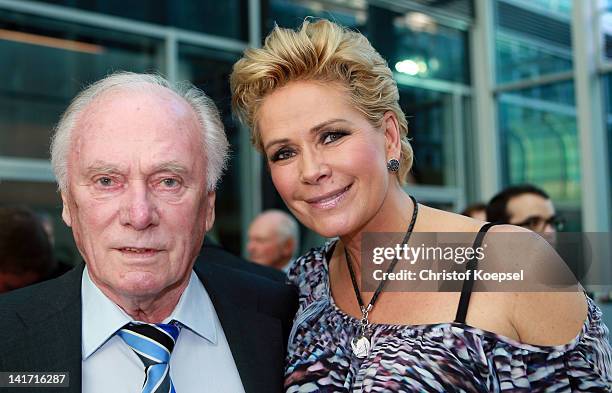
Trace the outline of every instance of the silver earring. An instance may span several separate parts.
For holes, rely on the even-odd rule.
[[[387,163],[387,169],[391,172],[395,173],[399,171],[400,163],[396,158],[391,158]]]

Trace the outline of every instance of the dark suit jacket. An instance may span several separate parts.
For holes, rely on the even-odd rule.
[[[224,330],[246,393],[282,392],[284,359],[289,326],[297,305],[296,293],[293,289],[266,279],[214,264],[206,264],[194,269],[209,294]],[[44,389],[40,391],[71,393],[81,391],[81,280],[83,264],[58,278],[0,296],[0,371],[70,371],[70,388]],[[1,392],[26,390],[1,388]],[[206,391],[206,381],[202,381],[202,392]]]
[[[235,269],[242,270],[246,272],[254,274],[282,283],[286,283],[286,274],[279,270],[266,266],[260,265],[242,258],[231,253],[215,242],[206,235],[200,254],[197,259],[196,266],[205,263],[216,263]]]

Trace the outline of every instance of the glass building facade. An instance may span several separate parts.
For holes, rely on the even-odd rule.
[[[54,217],[58,251],[67,260],[79,260],[68,229],[61,223],[61,205],[49,163],[49,138],[62,110],[83,86],[114,71],[159,72],[172,81],[190,80],[211,96],[221,110],[232,149],[231,163],[218,192],[214,236],[233,252],[241,253],[249,221],[264,208],[285,208],[274,189],[263,161],[250,145],[248,133],[231,114],[228,76],[234,63],[248,45],[259,45],[273,26],[296,27],[307,17],[325,17],[364,33],[388,62],[398,81],[402,107],[408,118],[416,160],[407,189],[421,202],[456,212],[472,202],[486,200],[505,185],[531,182],[547,190],[574,230],[609,231],[611,225],[612,75],[612,2],[600,0],[456,0],[452,1],[400,0],[258,0],[198,1],[140,0],[132,2],[81,0],[28,1],[0,0],[0,143],[0,204],[25,204]],[[319,241],[305,230],[303,249]]]

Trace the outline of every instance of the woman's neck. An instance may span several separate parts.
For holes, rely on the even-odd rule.
[[[389,190],[386,197],[377,213],[364,226],[353,232],[339,237],[343,245],[342,254],[346,248],[350,256],[354,269],[360,270],[361,264],[361,252],[362,242],[364,234],[371,233],[390,232],[405,233],[411,221],[414,207],[409,195],[404,192],[398,184],[393,189]]]

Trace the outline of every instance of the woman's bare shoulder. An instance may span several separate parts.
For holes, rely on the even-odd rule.
[[[516,293],[511,320],[522,342],[531,344],[551,346],[567,344],[579,334],[587,317],[588,306],[584,292],[526,292],[524,293]]]
[[[536,233],[523,228],[510,225],[498,225],[490,229],[489,243],[499,250],[501,257],[493,258],[495,262],[513,265],[512,270],[523,271],[524,283],[516,288],[520,290],[512,294],[512,310],[510,319],[519,337],[520,341],[529,344],[550,346],[566,344],[576,337],[587,317],[588,307],[585,296],[571,271],[549,242]]]
[[[425,232],[477,232],[486,223],[473,218],[419,204],[419,215],[417,221],[417,227],[418,231]]]
[[[506,284],[507,288],[491,284],[483,290],[482,294],[476,296],[474,305],[479,304],[487,309],[504,310],[505,318],[510,323],[522,342],[535,345],[558,345],[565,344],[575,338],[586,318],[588,309],[586,300],[578,285],[571,285],[558,290],[554,285],[555,273],[565,277],[562,273],[567,271],[567,267],[548,242],[536,233],[523,228],[511,225],[495,225],[489,229],[484,242],[488,244],[487,258],[481,265],[487,265],[490,272],[501,271],[523,271],[526,279],[531,280],[523,286]],[[465,216],[428,207],[422,206],[419,214],[421,221],[418,230],[424,232],[450,232],[477,233],[485,223]],[[486,302],[477,302],[479,298],[486,298]]]

